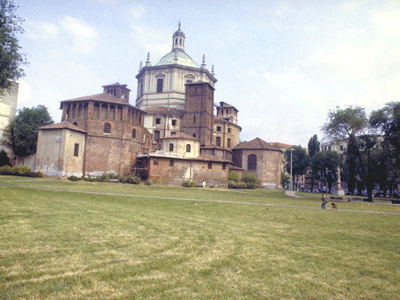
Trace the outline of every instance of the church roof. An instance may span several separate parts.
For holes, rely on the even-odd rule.
[[[40,130],[44,130],[61,129],[68,129],[84,133],[86,133],[86,131],[74,125],[67,121],[64,121],[57,123],[43,126],[38,128]]]
[[[199,68],[199,65],[187,54],[182,50],[181,49],[177,49],[165,55],[159,60],[155,66],[174,65],[174,64],[195,68]],[[175,56],[176,58],[178,60],[175,60]]]
[[[129,103],[120,98],[110,95],[106,93],[102,93],[98,94],[80,97],[66,100],[62,100],[61,103],[66,102],[78,101],[91,100],[99,101],[104,102],[119,104],[128,104],[129,106]]]
[[[234,150],[249,150],[247,149],[256,150],[269,150],[280,151],[280,152],[282,151],[274,147],[269,143],[268,143],[258,137],[248,142],[242,143],[234,147]]]

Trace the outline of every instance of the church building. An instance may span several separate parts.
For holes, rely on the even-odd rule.
[[[149,52],[144,67],[141,62],[137,76],[137,92],[134,106],[129,103],[130,91],[126,85],[117,83],[103,86],[103,93],[61,101],[62,119],[60,123],[39,128],[37,160],[37,169],[48,175],[71,176],[98,176],[106,172],[113,172],[124,175],[133,174],[160,184],[180,185],[185,181],[193,181],[199,186],[205,181],[208,186],[227,187],[228,174],[231,169],[243,175],[249,173],[261,176],[261,186],[276,188],[280,187],[280,172],[283,152],[259,139],[246,150],[240,143],[240,133],[242,129],[238,124],[238,110],[233,106],[225,102],[215,103],[214,98],[216,80],[213,67],[208,71],[204,55],[200,66],[185,52],[186,38],[179,23],[179,29],[173,33],[171,51],[152,65]],[[243,167],[243,163],[253,158],[257,156],[257,173],[253,168]]]

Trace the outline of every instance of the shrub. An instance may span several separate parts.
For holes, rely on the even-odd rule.
[[[77,181],[81,179],[81,178],[78,177],[73,175],[74,176],[69,176],[67,179],[71,181]]]
[[[247,187],[246,183],[242,182],[238,182],[230,181],[228,183],[228,188],[233,189],[246,189]]]
[[[196,186],[195,182],[188,180],[186,181],[184,181],[182,185],[185,187],[194,187]]]
[[[228,180],[234,182],[239,182],[240,180],[239,181],[239,176],[238,174],[233,172],[229,172],[228,175]]]
[[[145,181],[145,185],[152,185],[152,180],[150,179],[146,179]]]
[[[256,176],[252,174],[248,174],[244,176],[243,181],[245,183],[246,183],[248,189],[254,189],[256,188],[258,184],[258,180]]]
[[[116,179],[120,180],[122,177],[121,175],[113,173],[104,173],[101,178],[102,178],[102,181],[109,182],[111,178],[112,179]]]
[[[43,177],[43,173],[39,172],[33,172],[29,167],[25,166],[12,166],[14,167],[7,166],[3,166],[1,167],[0,168],[0,175],[12,175],[17,176],[36,177]]]
[[[132,175],[126,175],[128,176],[124,176],[120,178],[120,182],[122,183],[139,184],[140,184],[141,180],[140,178]]]

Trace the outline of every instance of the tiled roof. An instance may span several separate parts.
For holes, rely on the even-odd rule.
[[[268,143],[258,137],[248,142],[242,143],[234,147],[234,150],[243,149],[262,150],[267,150],[282,151],[274,147],[269,143]]]
[[[276,142],[272,142],[271,145],[273,145],[275,147],[287,149],[294,147],[292,145]]]
[[[37,128],[40,130],[44,130],[61,129],[68,129],[81,132],[86,133],[86,131],[74,125],[67,121],[63,121],[61,122],[44,126]]]
[[[66,102],[78,101],[91,100],[106,102],[110,103],[121,104],[129,105],[129,103],[117,97],[110,95],[106,93],[102,93],[98,94],[87,96],[76,98],[66,100],[62,100],[61,103]]]

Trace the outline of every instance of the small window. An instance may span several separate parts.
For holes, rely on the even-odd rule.
[[[196,123],[196,116],[194,114],[193,119],[193,123]]]
[[[250,154],[248,157],[248,170],[256,170],[257,166],[257,156],[254,154]]]
[[[177,120],[176,119],[172,119],[171,124],[173,125],[171,126],[176,126],[177,122]]]
[[[157,141],[160,139],[160,131],[154,131],[154,140]]]
[[[228,133],[231,133],[231,128],[228,128]]]
[[[226,170],[226,164],[224,162],[222,165],[222,170]]]
[[[133,128],[132,133],[132,138],[136,138],[136,130],[137,129]]]
[[[193,134],[193,137],[196,138],[196,134]]]
[[[212,169],[212,163],[210,161],[208,164],[208,169]]]
[[[186,152],[189,152],[190,154],[191,150],[191,146],[192,145],[188,144],[186,146]]]
[[[176,132],[171,132],[171,136],[175,136],[176,134]]]
[[[161,124],[161,118],[157,118],[156,117],[155,122],[157,125]]]
[[[231,148],[231,139],[228,138],[227,140],[228,148]]]
[[[154,160],[153,163],[153,165],[158,165],[158,160]]]
[[[169,151],[173,151],[174,149],[174,145],[175,144],[171,143],[169,145]]]
[[[73,125],[78,126],[78,123],[77,122],[73,122]]]
[[[109,134],[111,133],[111,124],[109,123],[105,123],[104,126],[104,133]]]
[[[221,126],[217,126],[217,131],[220,132],[221,132]]]
[[[174,161],[175,160],[171,159],[169,161],[169,166],[173,167],[174,165]]]
[[[193,81],[188,79],[187,81],[186,79],[186,84],[189,84],[193,82]]]
[[[162,93],[163,91],[163,80],[164,79],[160,78],[158,79],[157,80],[157,93]]]
[[[79,144],[75,143],[74,146],[74,156],[77,157],[79,156]]]
[[[216,137],[216,146],[221,147],[221,137]]]

